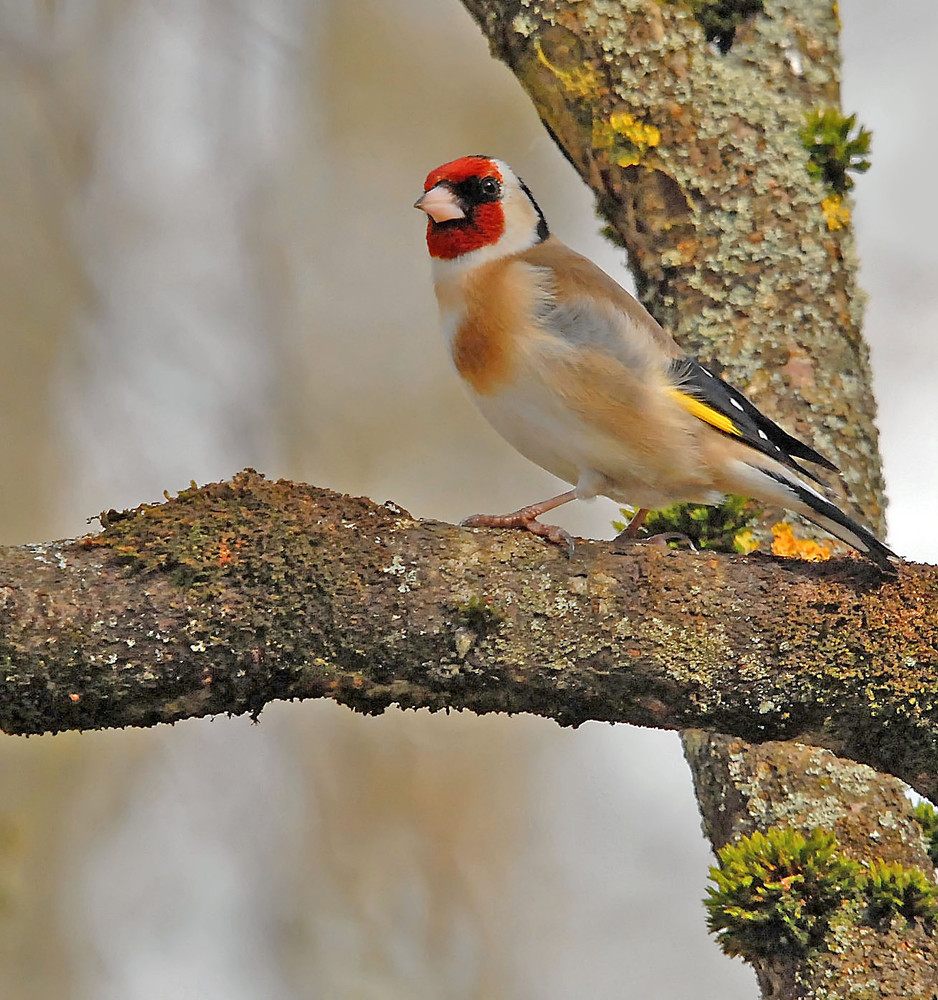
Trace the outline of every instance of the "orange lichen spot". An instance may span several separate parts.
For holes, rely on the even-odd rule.
[[[683,264],[690,263],[695,257],[699,250],[699,242],[695,239],[686,239],[678,242],[676,248],[681,255]]]
[[[784,522],[780,522],[772,526],[773,537],[772,546],[772,554],[785,558],[796,558],[808,561],[817,562],[829,560],[831,556],[830,549],[812,539],[798,539],[794,536],[792,526]]]
[[[237,562],[237,553],[242,544],[241,538],[235,541],[233,549],[229,543],[230,536],[224,536],[220,542],[217,563],[219,567],[230,565]]]
[[[74,703],[78,703],[81,699],[81,695],[78,693],[70,693],[68,696],[70,701]]]

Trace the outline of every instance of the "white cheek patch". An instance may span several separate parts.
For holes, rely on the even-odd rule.
[[[465,308],[446,308],[440,307],[440,317],[441,325],[445,340],[447,345],[451,346],[465,317]]]

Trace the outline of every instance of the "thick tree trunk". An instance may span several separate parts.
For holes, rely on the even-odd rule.
[[[860,333],[863,297],[856,284],[856,250],[849,225],[830,230],[822,206],[827,192],[807,171],[808,157],[800,134],[810,111],[839,105],[839,59],[836,5],[822,0],[766,0],[764,14],[741,20],[734,45],[725,56],[706,42],[702,29],[684,3],[661,0],[514,0],[462,0],[489,38],[494,53],[509,65],[528,92],[549,131],[591,188],[615,238],[626,248],[642,302],[688,351],[721,363],[731,382],[745,388],[765,411],[837,461],[853,498],[874,530],[884,528],[884,495],[867,349]]]
[[[595,193],[613,237],[626,247],[642,301],[688,350],[723,364],[728,377],[791,431],[807,438],[841,465],[848,494],[874,529],[884,530],[884,495],[867,350],[860,332],[863,297],[856,284],[856,261],[847,206],[826,200],[830,193],[807,170],[808,160],[801,134],[809,112],[839,106],[839,26],[836,3],[819,0],[765,0],[764,4],[670,0],[512,0],[462,0],[491,42],[493,53],[508,64],[528,92],[549,131]],[[724,737],[697,735],[686,747],[708,831],[729,821],[728,809],[741,829],[759,814],[756,798],[766,766],[789,774],[785,792],[802,800],[831,796],[808,775],[798,782],[788,764],[802,751],[778,745],[768,766],[764,751],[751,755],[736,741],[731,761]],[[782,976],[760,977],[767,996],[803,996],[839,980],[828,965],[789,960]],[[875,783],[856,783],[834,779],[839,809],[866,815],[870,834],[877,832]],[[709,44],[704,35],[716,15],[736,21],[734,28]],[[757,825],[799,825],[799,819],[770,812]],[[882,988],[863,995],[894,995],[897,979],[884,977]],[[846,948],[839,965],[845,971],[858,956]],[[883,845],[868,840],[864,856],[875,857]],[[909,989],[921,981],[909,972]]]
[[[329,696],[369,712],[390,704],[538,712],[568,724],[594,718],[699,730],[685,739],[707,830],[716,846],[751,829],[776,825],[832,827],[855,858],[887,857],[928,868],[900,787],[855,765],[802,745],[742,743],[801,738],[900,776],[928,794],[938,793],[938,707],[935,703],[937,577],[930,567],[903,567],[899,582],[882,587],[870,566],[845,562],[816,567],[766,560],[581,545],[572,563],[532,538],[472,532],[413,520],[392,509],[246,475],[112,520],[100,537],[0,552],[0,657],[5,665],[0,727],[18,733],[160,722],[223,711],[257,713],[270,698]],[[882,529],[883,499],[851,232],[809,173],[800,133],[807,111],[838,103],[837,5],[819,0],[765,0],[764,11],[739,21],[727,53],[706,42],[699,19],[705,0],[462,0],[531,95],[548,128],[597,194],[614,236],[628,248],[642,299],[691,351],[715,360],[771,414],[840,461],[849,491],[872,526]],[[937,968],[928,932],[917,923],[909,929],[841,928],[832,948],[756,964],[764,989],[773,996],[932,995]]]

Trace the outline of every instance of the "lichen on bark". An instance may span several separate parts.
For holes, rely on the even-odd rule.
[[[838,4],[819,0],[765,0],[760,13],[733,21],[731,45],[708,43],[692,3],[658,0],[462,0],[489,39],[494,53],[512,68],[555,140],[595,193],[609,235],[627,250],[641,300],[686,349],[723,367],[725,375],[787,429],[811,442],[841,466],[844,484],[831,483],[842,503],[853,502],[872,529],[885,532],[885,501],[868,354],[860,329],[864,299],[856,281],[857,263],[848,203],[840,192],[836,204],[812,165],[802,132],[812,113],[839,106]],[[849,974],[861,956],[883,973],[864,979],[862,995],[888,996],[903,982],[913,992],[934,978],[934,951],[916,951],[921,968],[889,959],[890,942],[856,933],[809,961],[781,960],[758,969],[764,990],[773,997],[836,996],[861,984]],[[768,765],[738,743],[737,784],[723,787],[690,743],[687,748],[705,818],[716,807],[741,820],[747,813],[761,766],[784,768],[793,750],[777,746]],[[845,782],[837,789],[840,802],[872,819],[861,793]],[[877,638],[865,653],[843,653],[844,682],[875,651]],[[655,141],[627,144],[616,123],[635,124]],[[728,767],[723,737],[699,736],[713,758]],[[856,687],[856,703],[879,700],[874,684]],[[776,514],[767,510],[762,526],[768,530]]]
[[[752,741],[801,737],[902,775],[928,791],[938,770],[938,704],[932,695],[938,675],[938,569],[902,565],[898,581],[883,581],[875,567],[857,558],[813,564],[758,555],[735,556],[581,541],[572,558],[526,533],[481,531],[415,520],[401,509],[298,484],[269,482],[248,470],[230,481],[187,490],[168,502],[108,516],[104,531],[72,542],[0,550],[0,728],[11,734],[154,723],[219,712],[259,712],[271,698],[331,697],[367,713],[389,706],[535,712],[572,726],[592,718],[680,729],[691,726],[732,731]]]
[[[840,465],[849,496],[874,530],[883,531],[885,506],[867,348],[860,333],[863,298],[856,281],[856,250],[850,226],[831,232],[824,214],[824,185],[810,174],[802,134],[809,111],[839,104],[838,25],[833,5],[809,0],[767,1],[764,14],[744,21],[731,51],[724,55],[706,43],[701,27],[686,7],[647,0],[524,0],[508,6],[495,0],[463,0],[490,39],[494,53],[513,69],[557,143],[597,195],[597,206],[628,253],[642,301],[687,350],[716,363],[766,411],[794,433],[805,436]],[[596,136],[614,133],[616,115],[655,130],[656,138],[633,163],[615,142],[596,143]]]

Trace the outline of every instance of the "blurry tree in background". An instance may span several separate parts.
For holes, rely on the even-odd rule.
[[[77,534],[89,514],[232,473],[243,465],[401,502],[417,513],[453,519],[473,509],[509,507],[551,485],[493,436],[459,394],[437,332],[419,221],[410,207],[428,168],[467,151],[499,154],[522,170],[559,234],[621,276],[619,256],[596,238],[588,193],[555,150],[511,75],[488,58],[484,42],[457,4],[426,0],[233,0],[26,1],[0,8],[0,269],[1,526],[5,543]],[[621,997],[624,982],[635,996],[754,997],[749,970],[721,958],[706,937],[701,901],[708,858],[676,738],[597,725],[566,733],[541,720],[402,716],[362,719],[328,704],[271,708],[259,727],[222,719],[157,731],[4,742],[0,768],[0,994],[25,998],[290,997]],[[934,490],[934,413],[925,390],[936,373],[933,221],[927,225],[930,148],[915,95],[931,91],[938,12],[928,0],[889,6],[848,0],[846,54],[858,68],[847,103],[878,135],[873,170],[860,189],[859,230],[874,298],[869,329],[881,382],[883,445],[894,504],[893,543],[905,554],[934,559],[934,543],[918,528]],[[607,534],[612,511],[598,504],[567,524],[581,533]]]

